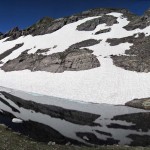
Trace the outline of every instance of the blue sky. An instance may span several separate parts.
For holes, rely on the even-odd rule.
[[[53,18],[57,18],[74,14],[88,9],[95,8],[101,8],[105,7],[110,8],[126,8],[130,10],[130,11],[139,15],[142,15],[149,7],[150,9],[150,0],[3,0],[1,1],[0,2],[0,30],[1,32],[5,32],[16,26],[20,27],[21,29],[29,26],[36,22],[38,20],[45,16],[48,16]]]

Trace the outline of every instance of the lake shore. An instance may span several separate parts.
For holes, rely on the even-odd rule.
[[[39,142],[37,142],[27,137],[22,135],[19,133],[14,132],[10,129],[9,129],[5,126],[4,125],[0,125],[0,149],[3,150],[15,150],[13,149],[22,150],[150,150],[150,147],[138,147],[120,146],[116,145],[112,146],[102,146],[93,148],[91,147],[81,147],[70,145],[58,145],[54,143],[46,144]]]

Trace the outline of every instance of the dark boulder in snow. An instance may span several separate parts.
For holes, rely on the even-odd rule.
[[[111,31],[111,28],[107,28],[107,29],[100,30],[95,33],[95,35],[96,35],[109,32]]]

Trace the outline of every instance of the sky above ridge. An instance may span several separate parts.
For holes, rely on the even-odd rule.
[[[48,17],[57,18],[71,15],[86,10],[94,8],[126,8],[132,12],[136,14],[141,15],[148,9],[150,8],[150,0],[4,0],[0,1],[0,31],[2,32],[6,32],[12,28],[17,26],[22,29],[27,27],[31,25],[43,17],[48,16]]]

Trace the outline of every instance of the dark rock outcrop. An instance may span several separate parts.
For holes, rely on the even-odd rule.
[[[32,71],[45,71],[49,72],[60,73],[66,71],[75,71],[86,70],[98,67],[100,66],[100,63],[96,56],[91,53],[93,51],[86,49],[77,49],[71,50],[73,49],[67,49],[66,51],[58,53],[55,53],[51,55],[46,56],[42,55],[38,55],[37,53],[33,54],[29,54],[26,52],[22,53],[20,56],[13,60],[11,60],[4,64],[1,68],[5,71],[12,71],[28,69]]]
[[[109,32],[111,31],[111,28],[107,28],[109,29],[105,29],[97,31],[95,34],[96,35]]]
[[[16,44],[14,47],[8,50],[1,54],[0,55],[0,61],[9,55],[14,51],[23,46],[25,44],[23,43],[19,43],[21,44]]]
[[[16,27],[12,29],[1,37],[4,38],[9,37],[9,38],[5,40],[8,41],[14,40],[20,37],[21,35],[22,37],[22,31],[17,27]]]
[[[0,31],[0,36],[3,35],[2,31],[1,33]]]
[[[147,13],[146,11],[144,15],[139,17],[134,17],[136,18],[132,19],[130,23],[126,26],[124,28],[129,31],[134,30],[140,28],[138,29],[143,29],[150,25],[150,10],[147,11]]]
[[[30,34],[34,36],[39,35],[46,34],[44,32],[54,20],[53,18],[45,17],[43,18],[36,23],[29,27],[30,28],[25,29],[22,31],[22,35],[25,35],[23,36],[28,35]]]
[[[114,46],[123,43],[128,42],[134,44],[129,48],[131,49],[124,51],[126,52],[124,53],[128,55],[121,55],[117,56],[118,55],[112,55],[111,57],[113,60],[113,62],[116,66],[121,67],[127,70],[135,71],[139,72],[143,72],[147,73],[150,72],[150,45],[149,47],[150,40],[150,36],[148,36],[146,37],[144,33],[140,33],[139,32],[138,37],[135,38],[135,35],[123,38],[117,39],[108,39],[107,42],[109,42],[111,46]]]
[[[104,23],[108,26],[112,26],[114,24],[118,23],[117,20],[117,18],[113,16],[106,15],[102,15],[104,16],[97,18],[87,21],[86,22],[81,24],[77,26],[77,30],[80,31],[91,31],[95,29],[99,24],[103,24]]]
[[[112,56],[111,58],[113,59],[113,63],[117,66],[126,69],[124,70],[129,70],[139,72],[143,72],[147,73],[150,72],[150,61],[149,56],[146,56],[145,58],[141,56],[137,55],[139,56],[129,56],[121,55],[119,56]]]
[[[78,43],[76,43],[72,45],[67,49],[71,50],[70,49],[72,50],[75,49],[79,49],[79,48],[92,46],[100,43],[101,40],[89,39],[88,40],[82,41]]]
[[[106,43],[107,41],[110,45],[111,46],[115,46],[120,44],[125,43],[127,42],[132,44],[133,42],[133,45],[135,41],[136,43],[140,40],[143,39],[144,41],[145,35],[144,33],[139,33],[137,38],[134,37],[138,34],[135,34],[132,36],[125,37],[121,38],[117,38],[107,39]]]
[[[143,98],[139,99],[135,99],[126,103],[125,105],[131,107],[143,109],[150,110],[150,98]]]

